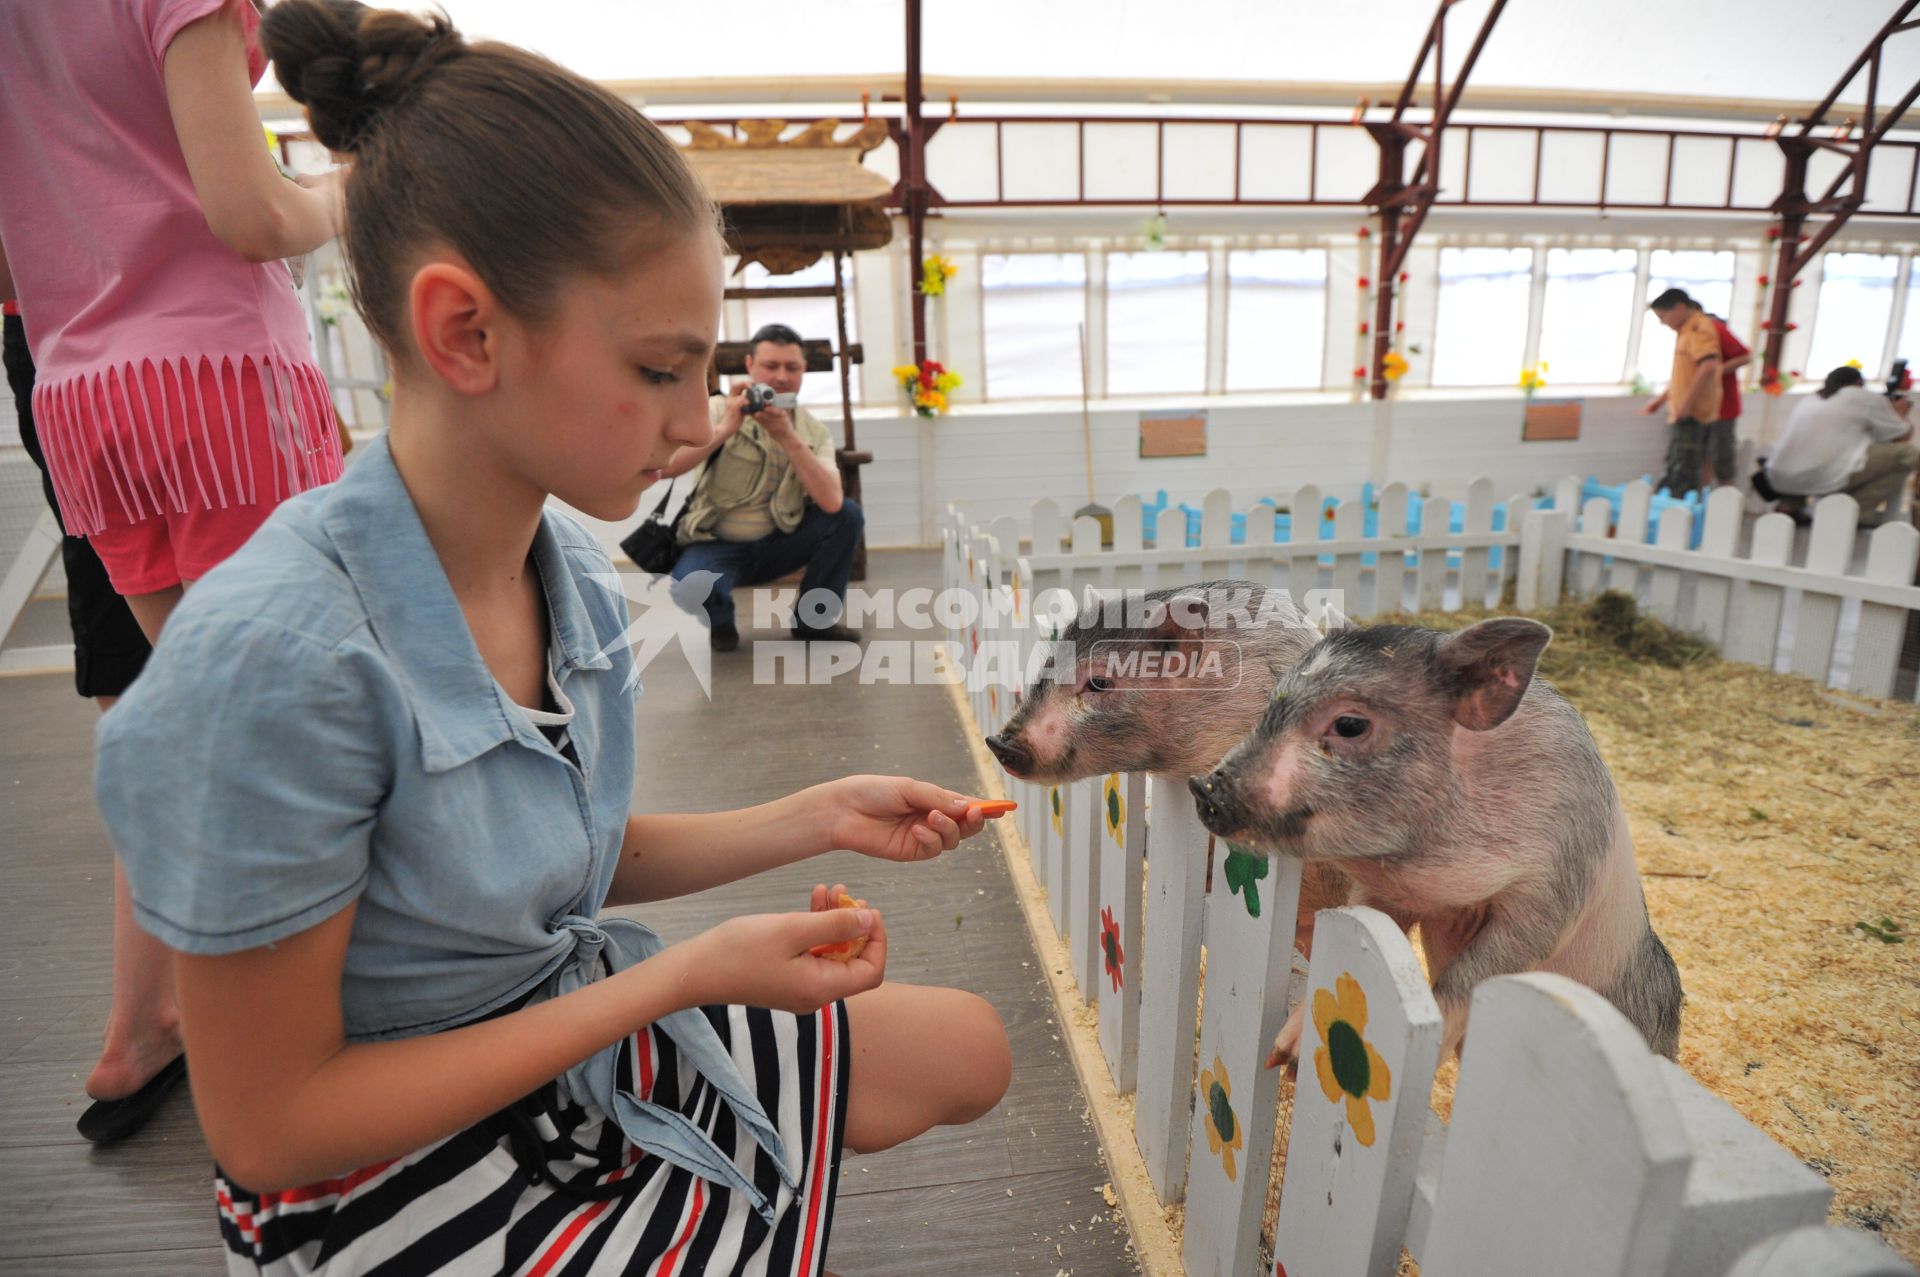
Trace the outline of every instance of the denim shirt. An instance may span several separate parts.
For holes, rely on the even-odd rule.
[[[518,999],[558,996],[641,961],[664,946],[650,930],[628,918],[599,920],[624,840],[636,762],[632,664],[621,580],[598,543],[564,515],[546,511],[532,548],[549,616],[554,676],[576,711],[568,733],[579,765],[562,755],[513,703],[485,664],[383,436],[335,483],[285,501],[243,548],[196,583],[170,618],[143,674],[98,727],[98,804],[128,875],[139,925],[179,952],[218,955],[259,947],[310,928],[357,900],[339,995],[349,1042],[424,1035],[471,1021]],[[574,1101],[599,1107],[640,1148],[741,1192],[770,1223],[773,1207],[727,1154],[678,1113],[617,1089],[618,1043],[566,1072],[560,1085]],[[795,1188],[796,1181],[775,1130],[704,1014],[688,1009],[659,1021],[686,1061],[713,1085]]]

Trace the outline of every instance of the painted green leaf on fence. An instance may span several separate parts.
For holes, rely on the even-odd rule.
[[[1262,913],[1257,883],[1268,876],[1270,865],[1266,856],[1229,843],[1229,853],[1223,870],[1230,893],[1242,893],[1250,916],[1256,918]]]

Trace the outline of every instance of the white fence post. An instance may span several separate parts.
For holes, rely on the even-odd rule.
[[[1679,600],[1682,574],[1679,568],[1656,565],[1651,574],[1648,609],[1654,616],[1668,626],[1677,626],[1679,622]],[[1656,544],[1661,548],[1682,552],[1688,548],[1691,534],[1691,512],[1684,506],[1672,506],[1661,512],[1657,523]]]
[[[1803,1224],[1820,1224],[1826,1218],[1833,1192],[1825,1180],[1670,1060],[1654,1059],[1676,1108],[1694,1159],[1688,1175],[1680,1219],[1663,1271],[1665,1277],[1692,1277],[1697,1273],[1723,1273],[1755,1238]]]
[[[1730,659],[1772,669],[1775,663],[1784,593],[1781,586],[1747,581],[1736,596],[1734,611],[1738,622],[1730,622],[1725,654]],[[1749,560],[1759,565],[1784,566],[1788,561],[1794,541],[1794,523],[1788,515],[1772,512],[1761,517],[1754,525]]]
[[[1407,533],[1408,490],[1405,484],[1396,482],[1386,486],[1379,494],[1378,536],[1382,543],[1377,555],[1374,615],[1405,611],[1405,586],[1406,564],[1404,543]]]
[[[1488,575],[1491,556],[1488,547],[1469,547],[1461,550],[1459,585],[1462,607],[1483,607],[1487,604]],[[1463,531],[1469,534],[1491,532],[1494,508],[1494,488],[1491,479],[1483,477],[1475,480],[1469,487],[1464,512]]]
[[[1704,523],[1699,553],[1710,559],[1733,559],[1742,525],[1744,496],[1737,488],[1719,487],[1707,497]],[[1686,627],[1710,643],[1722,645],[1726,637],[1732,581],[1708,572],[1696,576],[1692,615],[1684,620]]]
[[[1274,1245],[1279,1271],[1318,1277],[1388,1277],[1396,1271],[1407,1223],[1442,1033],[1441,1015],[1404,932],[1386,915],[1366,907],[1327,909],[1318,915],[1290,1129],[1284,1187]]]
[[[1561,600],[1568,515],[1556,509],[1528,511],[1522,524],[1518,574],[1516,586],[1516,607],[1524,612],[1556,606]]]
[[[1744,1254],[1726,1277],[1920,1277],[1920,1273],[1879,1241],[1853,1229],[1815,1226],[1796,1229],[1759,1243]]]
[[[1259,1269],[1259,1232],[1271,1170],[1279,1070],[1263,1067],[1286,1013],[1300,879],[1299,861],[1237,851],[1217,841],[1212,887],[1206,909],[1207,969],[1199,1048],[1200,1073],[1192,1111],[1187,1198],[1182,1254],[1187,1277],[1248,1277]]]
[[[1539,972],[1486,980],[1473,995],[1467,1045],[1456,1091],[1433,1219],[1420,1260],[1423,1277],[1484,1277],[1488,1274],[1525,1274],[1529,1277],[1648,1277],[1662,1271],[1676,1232],[1691,1157],[1678,1112],[1640,1035],[1602,995],[1562,976]]]
[[[1849,683],[1851,690],[1874,697],[1892,696],[1906,625],[1906,609],[1862,601]],[[1898,585],[1912,584],[1916,559],[1920,557],[1920,530],[1910,524],[1888,523],[1872,533],[1864,575],[1869,580]]]
[[[1373,614],[1378,608],[1369,608],[1361,596],[1361,584],[1364,550],[1343,550],[1336,554],[1332,580],[1333,587],[1340,597],[1339,610],[1349,619],[1358,622]],[[1334,523],[1336,540],[1363,539],[1366,508],[1355,501],[1344,502],[1336,508]]]
[[[1066,788],[1072,813],[1066,852],[1066,926],[1061,936],[1069,941],[1072,969],[1082,997],[1087,1002],[1095,1001],[1098,991],[1096,980],[1101,970],[1100,943],[1098,920],[1101,897],[1100,814],[1099,808],[1103,778],[1097,777],[1074,782]]]
[[[1614,540],[1636,546],[1647,543],[1652,491],[1645,480],[1636,480],[1626,485],[1622,497],[1619,517],[1614,532]],[[1615,556],[1608,577],[1608,587],[1636,597],[1641,565],[1632,558]]]
[[[1308,484],[1297,489],[1291,498],[1289,544],[1311,546],[1320,540],[1321,491],[1317,486]],[[1290,555],[1288,559],[1286,588],[1296,605],[1304,611],[1307,592],[1317,589],[1319,568],[1317,552]]]
[[[1796,615],[1791,665],[1791,671],[1826,685],[1842,603],[1838,596],[1804,589]],[[1816,504],[1805,565],[1808,570],[1837,577],[1845,575],[1851,557],[1858,518],[1858,504],[1852,497],[1837,493],[1824,497]]]
[[[1583,537],[1609,539],[1613,536],[1611,507],[1605,497],[1596,496],[1588,501],[1580,512],[1580,532]],[[1588,551],[1581,554],[1578,572],[1578,583],[1575,593],[1578,598],[1591,598],[1600,593],[1605,554]]]
[[[1135,1135],[1158,1198],[1167,1205],[1181,1200],[1185,1194],[1188,1118],[1192,1095],[1200,955],[1209,835],[1199,822],[1183,776],[1155,772],[1150,778],[1147,876],[1140,1014],[1142,1044],[1135,1115]]]
[[[1135,1089],[1138,1058],[1142,908],[1141,858],[1145,849],[1147,776],[1143,773],[1114,773],[1101,783],[1098,850],[1100,866],[1096,939],[1100,962],[1094,980],[1099,1016],[1099,1039],[1118,1093],[1125,1094]]]
[[[1416,606],[1421,611],[1437,610],[1443,606],[1448,572],[1448,553],[1445,548],[1421,547],[1416,575]],[[1432,497],[1425,500],[1422,506],[1421,532],[1415,543],[1449,535],[1451,504],[1446,498]]]

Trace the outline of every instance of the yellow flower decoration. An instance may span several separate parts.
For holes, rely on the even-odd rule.
[[[1053,829],[1057,836],[1065,837],[1063,803],[1058,785],[1049,788],[1049,804]]]
[[[1396,381],[1405,375],[1409,368],[1409,362],[1396,351],[1390,351],[1383,359],[1381,365],[1382,374],[1388,382]]]
[[[1125,803],[1120,774],[1112,773],[1105,781],[1103,787],[1103,803],[1107,829],[1116,846],[1124,850],[1124,831],[1126,815]]]
[[[957,273],[957,267],[950,258],[935,254],[924,259],[920,291],[926,296],[938,296],[944,293],[946,281]]]
[[[914,365],[901,365],[892,367],[892,373],[903,386],[911,385],[919,379],[919,369]]]
[[[1204,1122],[1210,1153],[1222,1157],[1224,1170],[1230,1182],[1237,1182],[1236,1151],[1243,1148],[1243,1130],[1231,1105],[1230,1080],[1222,1059],[1216,1055],[1210,1069],[1202,1069],[1199,1081],[1199,1099],[1204,1108]]]
[[[1375,1138],[1375,1125],[1369,1102],[1391,1099],[1391,1077],[1388,1065],[1363,1035],[1368,1015],[1364,989],[1349,973],[1342,973],[1336,980],[1335,990],[1319,989],[1314,992],[1313,1019],[1322,1044],[1315,1050],[1315,1070],[1328,1102],[1339,1102],[1344,1096],[1348,1123],[1360,1145],[1371,1147]]]

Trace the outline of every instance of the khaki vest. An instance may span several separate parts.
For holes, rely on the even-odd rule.
[[[737,433],[710,458],[689,500],[677,536],[681,545],[714,539],[714,530],[724,513],[747,502],[759,490],[767,466],[782,466],[785,472],[773,494],[770,510],[772,521],[779,532],[793,532],[803,518],[807,497],[799,476],[783,449],[768,436],[757,421],[748,416]],[[814,453],[830,465],[834,464],[834,444],[828,431],[807,409],[796,407],[792,413],[796,430]],[[725,400],[717,397],[712,400],[714,415],[724,414]]]

